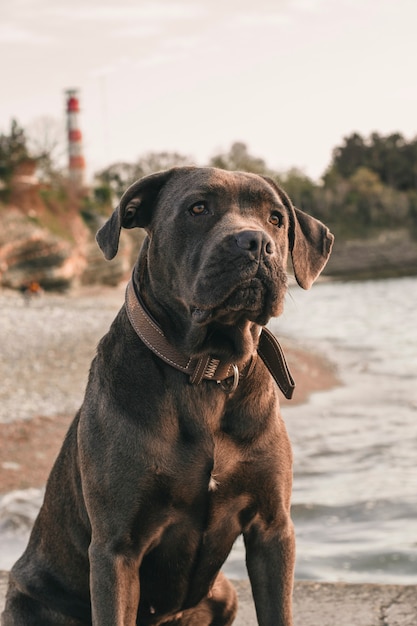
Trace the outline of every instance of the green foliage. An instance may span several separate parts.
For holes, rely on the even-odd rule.
[[[319,197],[318,188],[316,184],[300,170],[293,168],[284,174],[283,173],[277,181],[285,190],[294,204],[299,208],[307,212],[313,213],[317,216],[321,211],[321,203]]]
[[[123,162],[117,162],[96,173],[95,177],[98,184],[94,187],[99,189],[107,188],[111,196],[113,193],[116,197],[120,197],[131,183],[136,180],[135,173],[135,165]]]
[[[93,192],[94,194],[94,200],[96,204],[103,205],[110,205],[112,200],[112,196],[111,189],[108,185],[100,185],[102,186],[95,187]]]
[[[55,137],[56,133],[54,121],[44,118],[32,126],[29,134],[14,118],[11,122],[9,132],[0,134],[0,195],[4,200],[9,199],[12,178],[21,164],[30,161],[36,164],[36,173],[40,181],[55,186],[65,186],[66,182],[58,165],[58,148],[62,151],[59,139]]]
[[[249,154],[246,144],[241,142],[234,142],[228,152],[214,156],[210,161],[209,165],[212,167],[216,167],[227,170],[236,171],[243,171],[267,175],[269,171],[264,160]]]
[[[417,188],[417,138],[408,143],[400,133],[393,133],[385,137],[373,132],[368,139],[356,133],[344,138],[344,143],[334,149],[332,163],[324,178],[325,185],[330,183],[333,176],[338,175],[348,180],[360,168],[364,167],[377,174],[383,184],[401,191],[408,191]]]
[[[118,200],[127,188],[138,179],[154,172],[164,170],[173,167],[186,165],[190,164],[190,159],[187,157],[175,152],[150,152],[139,158],[137,162],[133,164],[125,162],[117,162],[98,172],[95,175],[98,185],[96,185],[94,193],[98,190],[99,195],[103,196],[105,188],[110,197],[114,196]]]
[[[9,134],[0,134],[0,179],[3,183],[3,189],[4,195],[8,194],[10,181],[17,167],[23,162],[29,158],[27,147],[27,142],[24,129],[20,126],[14,118],[11,122]]]
[[[323,178],[323,188],[328,214],[328,222],[341,237],[359,236],[366,237],[381,229],[406,227],[413,233],[417,233],[417,139],[407,142],[401,134],[393,133],[384,137],[375,132],[366,139],[355,133],[345,138],[343,144],[333,150],[333,159]]]
[[[326,221],[341,237],[367,237],[384,228],[397,228],[411,225],[410,204],[408,194],[383,184],[378,175],[366,167],[360,167],[348,179],[333,177],[331,183],[322,188],[327,207]]]
[[[150,152],[141,157],[136,164],[135,176],[136,176],[135,180],[143,176],[145,176],[155,172],[164,170],[175,167],[190,165],[192,161],[190,157],[182,155],[176,152],[170,152],[165,151],[161,152]]]

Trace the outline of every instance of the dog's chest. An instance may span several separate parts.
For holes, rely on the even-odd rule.
[[[183,449],[177,458],[173,458],[172,468],[167,468],[157,477],[157,481],[162,487],[158,501],[164,505],[159,518],[162,522],[159,544],[161,551],[165,556],[174,551],[176,560],[181,560],[184,571],[198,558],[199,562],[208,564],[213,561],[214,555],[220,567],[236,537],[242,532],[242,515],[244,511],[250,509],[253,502],[252,486],[246,479],[246,464],[236,443],[224,434],[219,432],[211,440],[205,439],[188,446],[185,454]],[[181,557],[177,555],[178,545],[184,545],[188,547],[182,551]]]
[[[248,439],[246,427],[241,425],[247,422],[261,423],[260,417],[250,417],[247,405],[246,411],[228,403],[223,392],[204,395],[204,388],[184,387],[176,395],[165,398],[155,421],[155,427],[146,439],[146,447],[141,453],[141,458],[146,460],[142,475],[145,491],[141,500],[147,502],[147,512],[152,514],[141,517],[139,527],[133,531],[150,540],[151,544],[160,546],[153,553],[152,560],[161,558],[161,564],[173,550],[178,561],[178,545],[188,545],[183,551],[182,567],[185,571],[197,557],[204,562],[213,558],[213,551],[217,553],[216,562],[221,565],[236,538],[256,514],[259,484],[254,478],[263,472],[259,464],[259,438],[255,435]],[[217,388],[211,383],[208,390]]]
[[[229,483],[232,477],[239,474],[239,468],[242,462],[242,454],[237,443],[222,433],[220,433],[214,438],[213,455],[213,467],[211,471],[207,487],[209,492],[214,492],[221,489],[223,484]]]
[[[214,403],[196,404],[189,402],[182,406],[165,406],[165,429],[160,429],[157,445],[154,440],[146,456],[154,460],[149,469],[162,493],[166,494],[162,499],[166,502],[170,502],[175,517],[188,511],[204,511],[206,515],[208,510],[217,500],[239,498],[242,493],[247,491],[248,487],[245,483],[245,472],[241,469],[247,467],[248,461],[247,446],[243,446],[225,421],[224,403]]]
[[[227,488],[230,495],[231,489],[230,485],[239,476],[239,490],[244,489],[240,469],[244,461],[239,445],[231,438],[221,432],[214,435],[209,433],[190,441],[180,440],[165,453],[162,458],[155,458],[154,473],[159,480],[168,486],[174,501],[179,500],[182,505],[187,504],[192,507],[194,501],[205,499],[209,494],[214,495],[223,491]]]

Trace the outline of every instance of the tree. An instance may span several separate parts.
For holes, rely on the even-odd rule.
[[[408,143],[400,133],[392,133],[383,137],[374,131],[367,140],[356,133],[344,139],[344,144],[334,149],[331,164],[324,176],[325,186],[332,185],[332,181],[339,176],[346,179],[350,178],[359,168],[365,167],[369,170],[375,172],[383,183],[392,188],[402,191],[417,189],[417,138]]]
[[[368,164],[368,148],[364,139],[358,133],[355,133],[343,139],[344,143],[333,150],[331,166],[324,176],[325,183],[328,174],[330,173],[334,174],[335,172],[343,178],[349,178],[355,171],[359,167],[366,167]]]
[[[29,126],[27,130],[27,143],[30,154],[37,161],[37,171],[39,178],[43,181],[52,182],[57,176],[61,176],[66,163],[67,151],[65,127],[62,122],[52,117],[44,116],[35,119]]]
[[[176,152],[163,151],[161,152],[149,152],[140,158],[136,164],[136,170],[137,178],[156,172],[176,167],[184,166],[192,164],[192,159],[189,157]]]
[[[104,188],[107,187],[119,199],[123,193],[131,183],[133,183],[137,178],[134,165],[126,162],[117,162],[95,173],[95,178],[97,182],[96,187]]]
[[[4,182],[4,186],[8,188],[11,179],[16,169],[21,163],[30,158],[27,146],[27,140],[25,132],[15,119],[11,120],[10,134],[0,134],[0,179]]]
[[[245,171],[260,174],[267,174],[269,171],[264,160],[260,158],[250,155],[246,144],[241,142],[236,142],[232,144],[229,152],[213,156],[209,163],[210,166],[228,170]]]
[[[409,226],[412,222],[412,205],[409,195],[383,183],[377,173],[366,167],[358,167],[350,178],[333,176],[331,186],[328,184],[319,191],[327,214],[325,218],[326,223],[342,238],[357,237],[366,237],[381,229]]]
[[[285,189],[295,206],[316,216],[324,218],[322,205],[318,196],[318,187],[313,181],[300,170],[296,168],[292,168],[280,176],[279,184]]]
[[[136,163],[118,162],[111,165],[95,174],[98,184],[96,188],[100,189],[99,194],[105,194],[104,187],[109,188],[116,198],[120,198],[126,189],[134,182],[140,178],[149,174],[174,167],[190,164],[191,159],[176,152],[164,152],[150,152],[139,158]]]

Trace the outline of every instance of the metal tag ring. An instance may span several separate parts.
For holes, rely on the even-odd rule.
[[[226,379],[218,382],[221,388],[225,393],[230,394],[234,392],[237,388],[239,383],[239,370],[237,366],[233,364],[232,366],[233,370],[233,380],[231,380],[232,376]]]

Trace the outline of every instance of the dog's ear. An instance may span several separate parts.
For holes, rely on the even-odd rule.
[[[96,240],[106,259],[111,260],[117,254],[121,228],[130,229],[136,227],[147,227],[152,219],[153,208],[155,204],[159,193],[162,188],[178,168],[172,168],[172,169],[159,172],[147,176],[137,181],[130,186],[123,195],[118,205],[111,216],[99,230],[96,235]]]
[[[331,252],[334,236],[322,222],[300,210],[294,207],[287,194],[271,179],[264,177],[278,193],[288,212],[290,220],[289,239],[290,250],[295,277],[299,285],[305,289],[309,289],[325,267]]]
[[[293,227],[290,231],[290,248],[293,267],[295,276],[298,283],[303,289],[309,289],[325,267],[331,252],[334,236],[322,222],[298,209],[294,207],[294,220]]]

